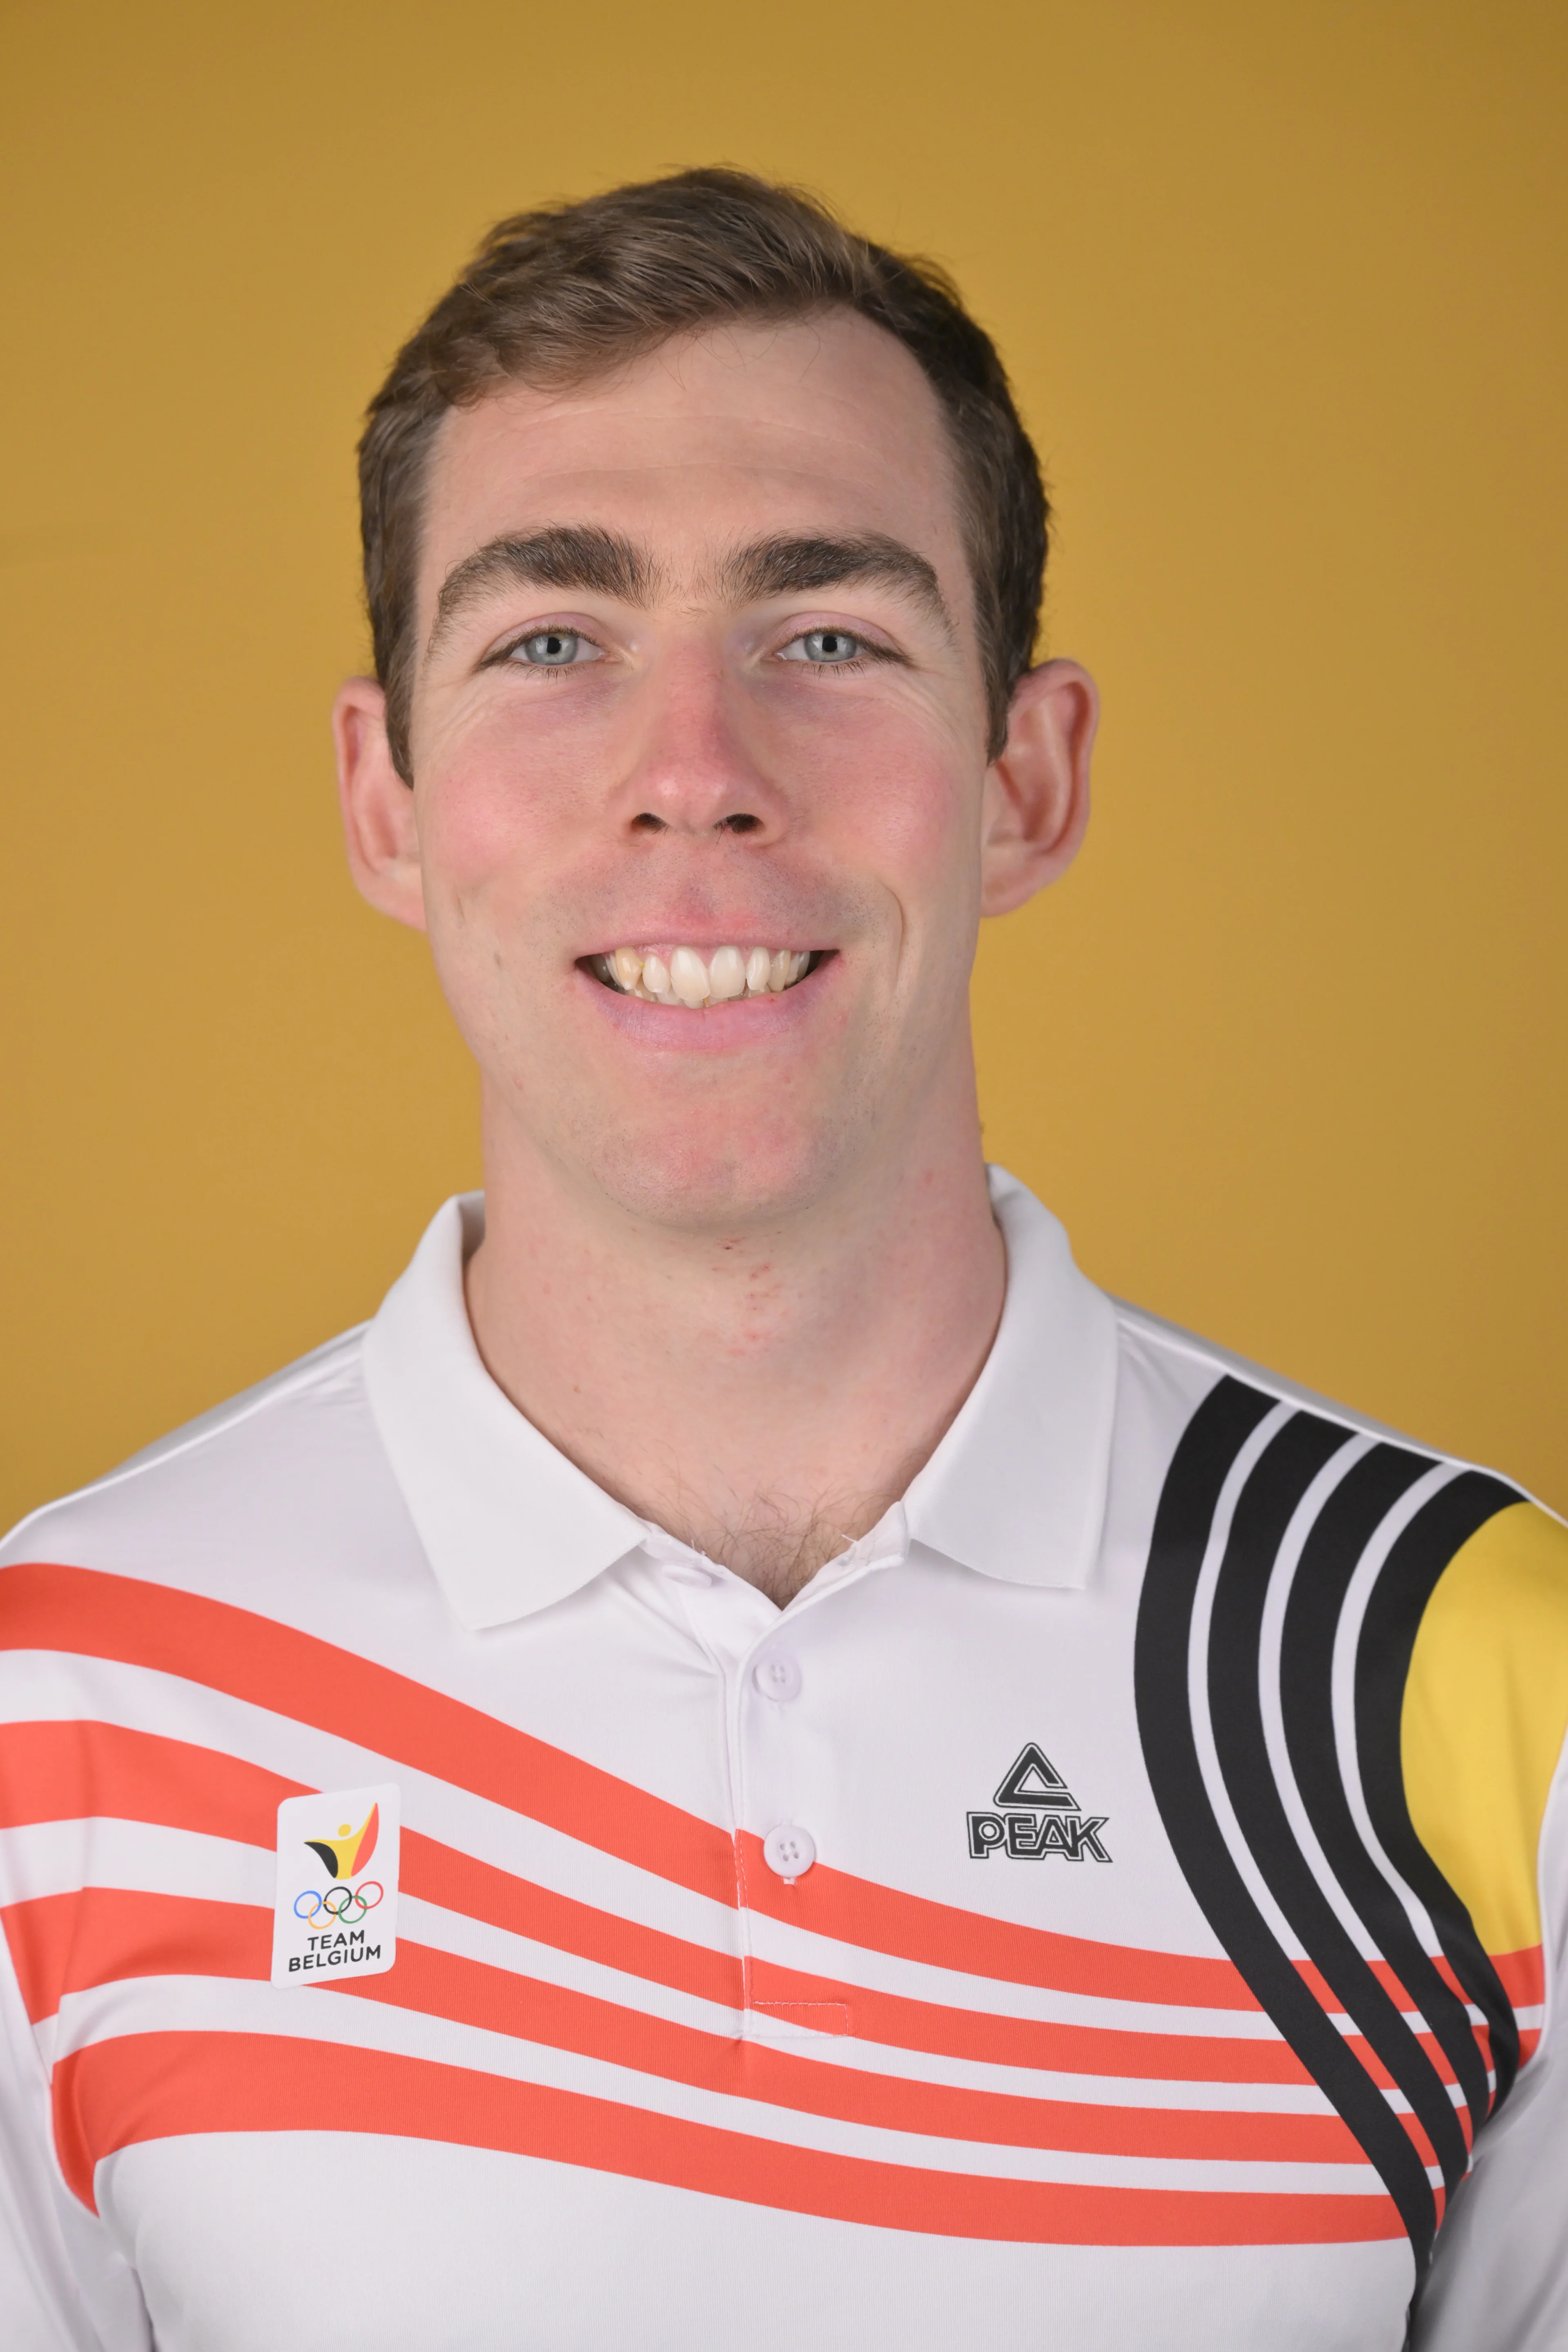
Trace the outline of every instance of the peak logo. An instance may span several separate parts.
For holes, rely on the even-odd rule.
[[[279,1808],[276,1892],[271,1981],[296,1986],[387,1972],[395,1960],[400,1794],[395,1783],[377,1787],[308,1794],[285,1800]]]
[[[1079,1864],[1087,1856],[1103,1864],[1112,1860],[1100,1834],[1106,1826],[1108,1817],[1086,1815],[1064,1779],[1039,1746],[1031,1741],[1023,1748],[995,1790],[993,1810],[967,1813],[968,1850],[972,1859],[984,1861],[998,1852],[1012,1859],[1045,1860],[1054,1855]]]

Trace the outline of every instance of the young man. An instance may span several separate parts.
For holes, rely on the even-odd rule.
[[[994,351],[940,278],[855,238],[793,194],[703,172],[504,224],[395,362],[362,445],[366,569],[378,676],[344,688],[336,720],[350,860],[373,904],[428,931],[442,984],[482,1072],[486,1197],[448,1202],[374,1320],[18,1529],[0,1577],[6,2346],[179,2352],[855,2347],[858,2352],[1393,2352],[1407,2338],[1442,2352],[1545,2352],[1568,2341],[1568,2087],[1542,1991],[1568,1919],[1568,1829],[1547,1803],[1568,1715],[1568,1535],[1502,1481],[1423,1451],[1102,1297],[1040,1204],[981,1158],[965,1001],[976,927],[1062,872],[1084,829],[1094,691],[1071,662],[1030,667],[1046,538],[1040,478]]]

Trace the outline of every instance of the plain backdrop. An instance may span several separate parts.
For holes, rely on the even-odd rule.
[[[372,1311],[442,1196],[478,1179],[473,1084],[418,940],[359,907],[338,848],[325,715],[338,676],[364,665],[351,461],[359,413],[397,344],[496,215],[689,163],[726,160],[813,185],[874,236],[942,257],[1003,345],[1060,513],[1046,642],[1090,664],[1107,697],[1097,817],[1069,880],[986,934],[973,985],[988,1145],[1065,1217],[1085,1267],[1109,1287],[1568,1506],[1565,658],[1568,15],[1552,0],[992,0],[982,9],[873,0],[835,6],[269,0],[265,9],[56,0],[0,9],[0,209],[5,320],[0,559],[5,878],[0,1520],[68,1486]]]

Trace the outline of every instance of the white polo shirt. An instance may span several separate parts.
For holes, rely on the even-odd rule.
[[[750,1585],[633,1516],[548,1445],[487,1377],[468,1329],[460,1274],[480,1205],[447,1202],[375,1319],[20,1527],[0,1551],[1,2298],[8,2352],[420,2352],[458,2345],[500,2352],[1395,2352],[1436,2231],[1485,2125],[1415,2336],[1443,2352],[1558,2352],[1568,2338],[1568,2102],[1550,2004],[1568,1917],[1568,1831],[1554,1784],[1568,1703],[1568,1536],[1505,1483],[1417,1449],[1109,1299],[1077,1272],[1059,1226],[1021,1186],[993,1174],[1010,1274],[1001,1331],[973,1394],[904,1500],[780,1612]]]

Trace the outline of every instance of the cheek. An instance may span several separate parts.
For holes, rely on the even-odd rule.
[[[438,902],[461,909],[491,892],[527,854],[529,815],[519,796],[470,788],[460,776],[447,781],[447,788],[435,793],[421,819],[420,837],[427,895],[433,894]]]
[[[478,736],[447,750],[439,764],[416,772],[416,808],[427,895],[461,912],[499,893],[510,898],[521,878],[548,865],[554,839],[566,818],[555,781],[534,761],[524,761]]]
[[[868,867],[879,872],[911,918],[919,911],[934,917],[948,906],[960,914],[978,891],[980,781],[953,748],[912,729],[900,738],[885,735],[847,772],[830,801],[840,824],[852,834]]]
[[[428,746],[416,746],[416,794],[427,889],[455,910],[470,914],[489,898],[513,907],[528,897],[545,902],[595,825],[602,797],[594,789],[614,754],[605,713],[583,711],[579,697],[557,709],[543,687],[525,717],[505,695],[496,695],[434,729]]]

